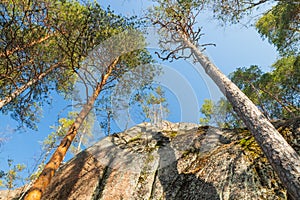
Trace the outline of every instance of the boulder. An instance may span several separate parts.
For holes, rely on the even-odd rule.
[[[80,153],[61,167],[57,172],[43,196],[43,200],[65,200],[69,199],[84,200],[90,199],[115,200],[123,199],[130,200],[136,199],[197,200],[258,199],[288,199],[288,194],[252,136],[247,129],[225,129],[188,123],[178,123],[164,122],[168,125],[153,125],[149,123],[143,123],[121,133],[115,134],[105,138]],[[300,119],[291,120],[274,123],[289,143],[300,153]]]

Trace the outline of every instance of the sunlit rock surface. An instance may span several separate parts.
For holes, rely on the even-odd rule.
[[[230,130],[211,127],[200,127],[196,124],[186,123],[171,123],[166,121],[161,124],[155,126],[148,123],[143,123],[121,133],[105,138],[86,150],[80,153],[60,168],[44,195],[43,200],[56,199],[60,200],[69,199],[83,200],[92,199],[115,200],[122,199],[168,199],[189,200],[206,199],[211,200],[240,199],[287,199],[286,193],[273,170],[247,129]],[[300,118],[292,120],[275,122],[278,129],[295,149],[300,153]]]

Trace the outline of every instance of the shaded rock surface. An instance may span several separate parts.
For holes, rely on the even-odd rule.
[[[44,200],[55,199],[59,200],[70,199],[82,200],[93,199],[113,200],[124,199],[161,199],[196,200],[205,199],[209,200],[242,199],[287,199],[287,195],[278,178],[247,129],[232,130],[209,127],[199,127],[195,124],[185,123],[175,123],[165,122],[157,127],[146,122],[136,126],[124,132],[107,137],[76,156],[59,169],[43,197]],[[296,151],[300,154],[300,118],[287,121],[279,121],[274,124]]]

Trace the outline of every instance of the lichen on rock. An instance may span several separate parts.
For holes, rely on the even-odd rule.
[[[104,138],[94,145],[79,154],[69,161],[58,171],[42,198],[46,200],[55,199],[94,199],[113,200],[124,199],[164,199],[168,200],[175,199],[194,199],[222,200],[231,199],[273,199],[287,199],[287,194],[274,171],[252,136],[247,129],[221,129],[207,126],[201,127],[195,124],[186,123],[174,124],[168,122],[170,128],[164,128],[148,123],[143,123],[121,133]],[[276,122],[275,125],[292,147],[299,153],[300,118],[292,120]]]

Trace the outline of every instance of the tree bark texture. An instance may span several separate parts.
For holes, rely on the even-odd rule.
[[[217,85],[222,92],[231,104],[238,115],[243,121],[247,127],[251,132],[262,149],[268,160],[293,199],[298,200],[300,199],[300,157],[297,153],[286,141],[249,98],[228,78],[224,74],[187,38],[183,37],[184,43],[191,49],[195,56],[207,73]]]
[[[69,129],[68,132],[59,145],[47,164],[46,165],[40,175],[34,183],[26,195],[24,200],[40,200],[46,188],[49,184],[56,171],[59,167],[78,131],[84,120],[89,113],[92,109],[95,102],[107,80],[111,74],[118,61],[118,58],[111,63],[107,69],[106,73],[102,75],[101,80],[97,85],[95,89],[93,94],[78,115],[74,122]]]
[[[62,63],[57,63],[53,65],[48,69],[44,72],[40,74],[35,78],[29,81],[20,87],[18,88],[13,92],[2,99],[0,99],[0,109],[9,103],[23,92],[31,86],[35,84],[36,83],[41,80],[50,73],[56,68],[60,67]]]
[[[58,35],[56,34],[48,34],[50,35],[46,35],[46,36],[39,39],[31,42],[21,47],[22,46],[19,46],[15,48],[4,52],[0,52],[0,58],[10,56],[15,53],[15,52],[25,50],[23,49],[29,48],[37,44],[39,44],[47,40],[52,37]]]

